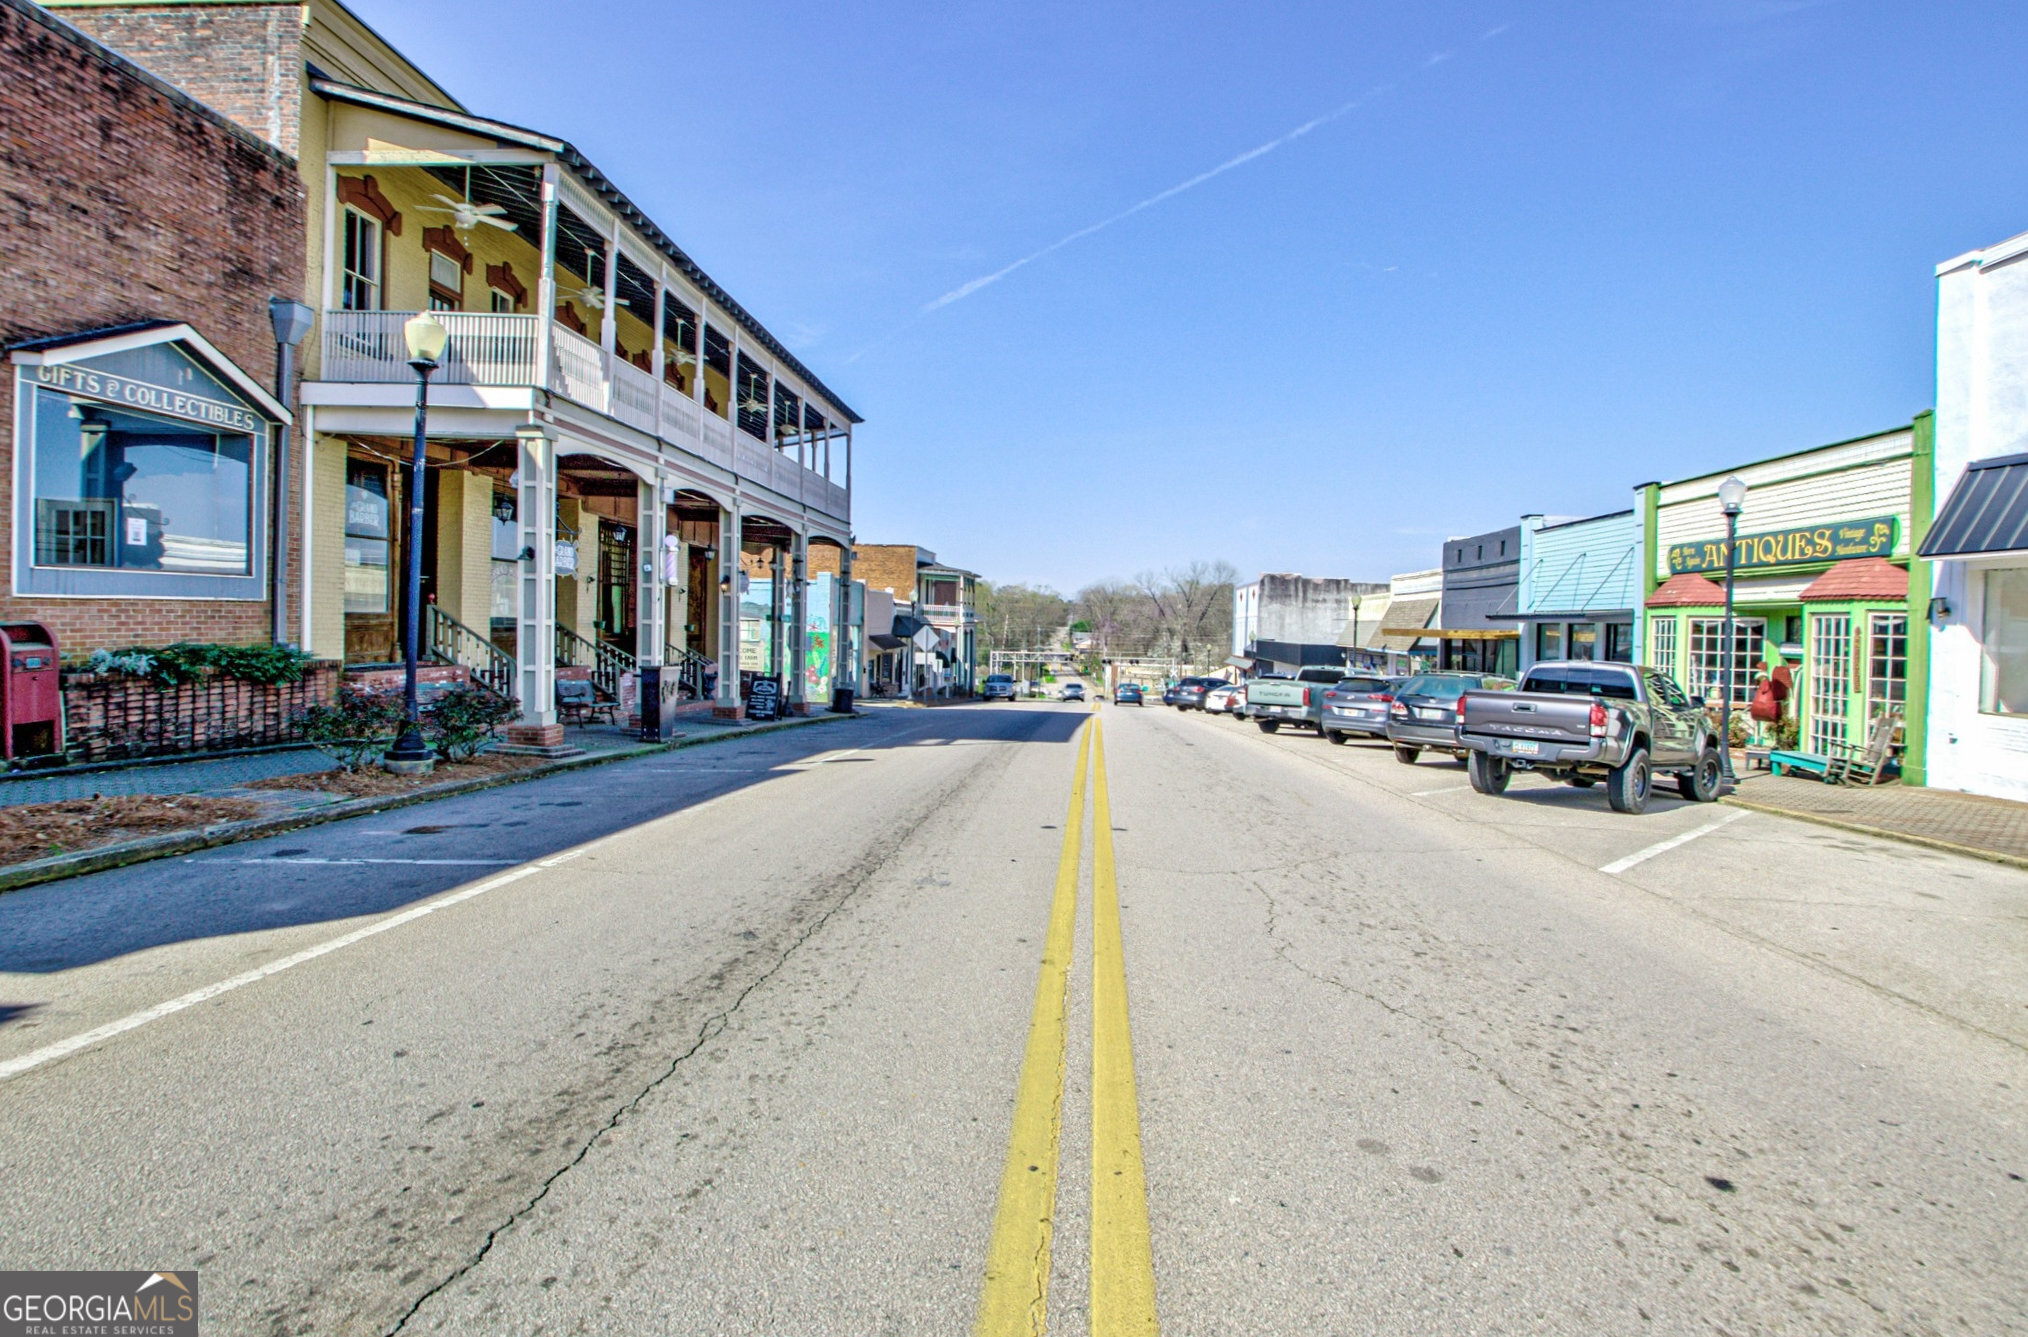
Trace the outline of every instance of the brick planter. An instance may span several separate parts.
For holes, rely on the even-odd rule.
[[[308,665],[300,682],[277,684],[256,683],[210,670],[192,682],[169,688],[129,675],[68,671],[62,674],[66,728],[66,757],[80,763],[270,745],[302,741],[302,719],[312,706],[335,704],[341,666],[322,661]]]

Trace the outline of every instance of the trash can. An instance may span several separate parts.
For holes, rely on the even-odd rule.
[[[56,637],[44,626],[35,623],[0,623],[0,751],[7,759],[59,753],[62,749],[63,709]]]
[[[842,714],[852,714],[854,707],[854,690],[849,687],[840,686],[834,689],[831,705],[831,712]]]

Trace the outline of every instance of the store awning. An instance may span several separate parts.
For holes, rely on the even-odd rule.
[[[1431,638],[1457,640],[1485,640],[1514,639],[1519,637],[1519,628],[1481,628],[1443,629],[1430,629],[1424,634]]]
[[[1408,650],[1429,634],[1427,628],[1436,615],[1441,602],[1441,596],[1394,598],[1381,621],[1379,642],[1381,649]]]
[[[1923,558],[1949,558],[2028,549],[2028,453],[1971,462],[1958,480],[1918,551]]]
[[[1646,600],[1647,607],[1695,607],[1718,606],[1724,604],[1724,588],[1708,578],[1693,572],[1683,572],[1672,576],[1655,589]]]
[[[903,648],[907,643],[907,638],[882,634],[869,634],[866,639],[870,644],[883,651],[894,651]]]
[[[1801,602],[1900,602],[1907,598],[1909,583],[1907,571],[1882,557],[1843,560],[1802,590],[1800,597]]]

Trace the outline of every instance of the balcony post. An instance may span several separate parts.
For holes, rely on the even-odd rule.
[[[785,670],[787,591],[786,550],[780,543],[770,544],[770,632],[769,675],[783,680],[782,685],[786,690]]]
[[[621,224],[616,216],[613,220],[607,239],[606,269],[604,287],[604,306],[601,323],[600,344],[610,363],[615,354],[617,322],[617,271],[620,253]]]
[[[717,607],[719,626],[717,642],[719,666],[718,687],[714,715],[723,718],[737,718],[740,713],[738,583],[742,542],[742,519],[737,496],[730,507],[720,507],[717,569],[719,580]]]
[[[787,698],[792,713],[804,714],[807,703],[805,677],[808,631],[807,535],[794,531],[791,538],[788,635],[789,641]]]
[[[650,373],[655,383],[655,435],[658,440],[662,439],[662,402],[665,386],[666,355],[663,328],[667,286],[661,270],[658,265],[653,315],[651,321],[650,355],[651,359]]]
[[[637,636],[636,659],[642,667],[663,664],[666,637],[666,621],[663,573],[663,541],[668,532],[667,511],[661,483],[639,480],[637,484]]]
[[[536,383],[546,389],[555,387],[552,329],[555,321],[556,293],[555,273],[558,197],[558,165],[550,161],[542,166],[541,189],[542,218],[540,243],[541,253],[537,286],[536,368],[535,375]]]
[[[517,427],[519,481],[516,496],[521,546],[518,565],[517,652],[517,685],[521,714],[518,726],[529,733],[525,741],[532,746],[558,746],[563,739],[554,708],[556,488],[555,440],[549,429],[537,423]]]

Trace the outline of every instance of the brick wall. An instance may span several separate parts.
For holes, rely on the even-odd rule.
[[[157,318],[186,322],[264,384],[273,377],[274,347],[266,306],[270,295],[303,295],[304,194],[294,161],[23,0],[0,0],[0,249],[7,275],[0,287],[0,345]],[[12,541],[0,544],[0,619],[41,621],[55,629],[66,656],[96,648],[190,640],[249,643],[268,639],[270,606],[264,601],[25,599],[12,597]],[[12,529],[14,368],[0,365],[0,528]],[[291,518],[291,569],[300,571],[302,526],[299,516]],[[292,441],[291,479],[302,479],[301,446]]]
[[[172,21],[164,21],[163,5],[61,5],[58,16],[291,156],[299,152],[302,90],[302,4],[178,4]]]
[[[261,684],[211,671],[194,681],[167,688],[126,674],[63,673],[66,755],[76,763],[300,742],[303,718],[312,706],[335,703],[341,667],[333,662],[317,662],[295,683]]]
[[[892,590],[897,602],[914,603],[917,589],[917,548],[913,545],[854,545],[854,578],[865,582],[868,589]]]

